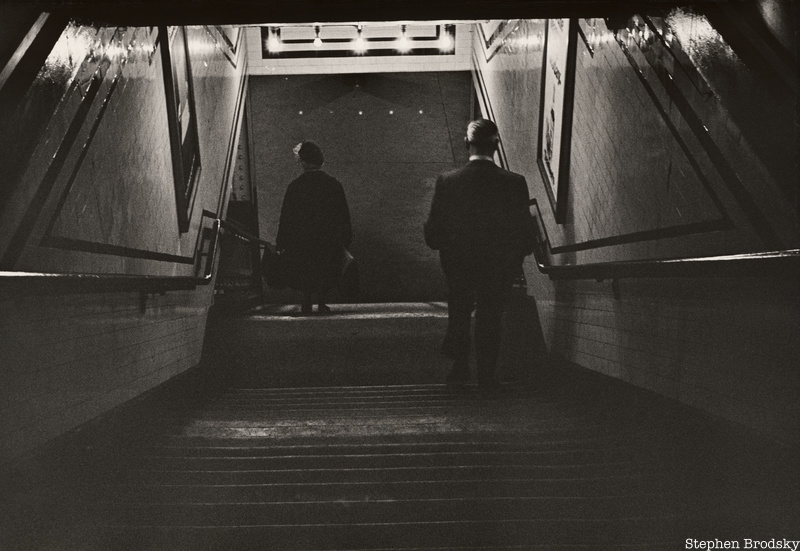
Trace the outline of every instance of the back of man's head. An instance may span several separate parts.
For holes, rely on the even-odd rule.
[[[489,153],[493,153],[496,148],[499,141],[498,127],[490,120],[481,118],[470,122],[468,125],[465,140],[468,146],[472,146],[481,151]]]

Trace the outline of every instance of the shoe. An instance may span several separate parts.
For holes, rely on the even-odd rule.
[[[317,313],[321,314],[331,314],[332,312],[331,308],[324,304],[320,304],[322,305],[318,305]]]

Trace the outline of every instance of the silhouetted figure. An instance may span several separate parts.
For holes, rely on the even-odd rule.
[[[429,216],[424,228],[426,242],[431,248],[439,250],[441,263],[449,290],[448,304],[449,314],[448,329],[442,349],[445,354],[456,361],[446,380],[450,383],[466,382],[469,378],[470,327],[472,311],[476,313],[475,335],[478,383],[485,388],[494,388],[499,385],[495,375],[500,346],[503,304],[524,257],[532,252],[534,245],[527,184],[524,177],[496,166],[493,159],[499,140],[497,126],[491,121],[479,118],[468,125],[465,141],[470,153],[470,160],[463,168],[440,175],[437,179]]]
[[[289,286],[303,293],[301,313],[311,314],[313,303],[317,303],[319,313],[330,313],[330,308],[326,305],[328,291],[335,286],[341,273],[344,247],[348,246],[353,238],[349,210],[343,188],[340,182],[320,169],[325,160],[321,149],[313,142],[304,141],[293,149],[304,173],[289,184],[283,201],[276,244],[283,252]]]

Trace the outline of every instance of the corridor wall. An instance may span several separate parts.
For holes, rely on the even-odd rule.
[[[70,23],[12,117],[17,129],[2,128],[4,148],[0,154],[6,177],[2,208],[0,250],[2,270],[13,272],[86,273],[163,276],[192,275],[202,266],[197,249],[203,229],[224,210],[245,90],[245,60],[236,28],[186,27],[186,49],[187,61],[177,73],[177,122],[186,128],[188,120],[197,127],[199,163],[183,229],[178,219],[165,75],[158,28],[107,28],[83,27]],[[213,301],[213,285],[158,294],[87,289],[78,291],[27,282],[16,277],[3,277],[0,288],[0,463],[15,461],[62,434],[199,364],[207,312]]]
[[[437,253],[426,246],[422,229],[428,214],[437,174],[464,164],[469,157],[462,138],[470,117],[471,78],[467,71],[430,71],[351,74],[308,74],[250,77],[249,108],[255,176],[258,186],[260,227],[264,238],[275,241],[284,193],[289,183],[301,173],[291,149],[300,141],[311,140],[320,145],[327,157],[323,169],[341,181],[348,199],[354,234],[351,249],[359,264],[361,302],[411,302],[444,300],[445,288]],[[294,300],[298,297],[272,292],[269,301]]]
[[[545,62],[546,20],[495,21],[476,25],[473,79],[483,113],[497,121],[502,137],[501,159],[510,169],[526,175],[532,196],[539,202],[554,264],[568,264],[714,255],[797,247],[797,217],[779,184],[771,180],[769,168],[748,145],[749,136],[730,121],[721,97],[705,98],[702,109],[688,100],[689,108],[682,111],[641,49],[622,31],[616,36],[601,19],[579,20],[573,119],[567,196],[553,207],[541,163],[544,127],[539,108],[553,91],[542,89],[545,71],[553,67],[550,57]],[[800,364],[799,320],[796,280],[781,277],[688,279],[626,279],[619,281],[552,281],[539,273],[531,257],[526,266],[530,293],[535,297],[549,351],[553,355],[755,429],[782,441],[798,441],[800,418],[796,366]],[[689,119],[699,113],[710,137],[696,133]],[[555,208],[563,209],[564,223],[556,222]],[[797,144],[785,143],[787,156]]]

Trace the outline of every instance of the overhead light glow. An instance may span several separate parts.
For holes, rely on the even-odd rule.
[[[409,40],[406,33],[406,27],[404,24],[401,28],[401,36],[397,42],[397,49],[402,53],[408,52],[411,48]]]
[[[353,48],[355,52],[359,53],[363,53],[366,49],[366,42],[362,35],[362,30],[360,24],[358,27],[358,35],[353,44]]]
[[[270,32],[267,44],[267,47],[270,52],[280,52],[283,48],[283,44],[280,38],[280,29],[276,28]]]
[[[454,46],[453,40],[448,28],[445,26],[439,39],[438,44],[439,49],[443,52],[448,52],[452,50]]]

